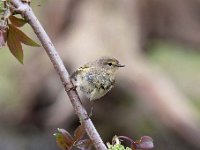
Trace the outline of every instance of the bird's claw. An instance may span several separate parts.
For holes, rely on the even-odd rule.
[[[74,85],[72,86],[67,89],[66,88],[66,92],[68,92],[72,90],[74,90],[78,87]]]

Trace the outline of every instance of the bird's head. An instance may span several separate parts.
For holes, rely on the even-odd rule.
[[[107,57],[102,57],[97,60],[96,63],[99,67],[110,73],[114,73],[117,69],[118,70],[119,67],[124,67],[125,65],[120,64],[118,60],[112,57],[111,57],[105,56]]]

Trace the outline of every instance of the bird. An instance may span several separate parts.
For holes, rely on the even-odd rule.
[[[121,65],[118,60],[112,57],[108,56],[104,56],[92,61],[87,63],[81,67],[76,70],[71,76],[71,78],[73,81],[74,85],[80,89],[87,98],[91,101],[98,99],[99,99],[109,92],[113,87],[115,83],[115,76],[116,72],[120,67],[124,67],[126,65]]]

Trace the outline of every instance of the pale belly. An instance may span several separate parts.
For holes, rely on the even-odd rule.
[[[88,99],[93,100],[98,99],[105,95],[108,91],[110,91],[113,86],[113,83],[110,82],[112,81],[106,80],[106,83],[104,79],[102,84],[102,80],[96,80],[93,82],[87,78],[85,78],[77,77],[76,86],[80,88],[80,89]]]
[[[110,87],[110,88],[106,90],[101,88],[102,89],[95,89],[91,92],[89,96],[91,101],[92,100],[98,99],[105,95],[108,91],[110,91],[113,86]]]

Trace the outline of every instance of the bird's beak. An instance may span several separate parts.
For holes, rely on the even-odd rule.
[[[118,67],[125,67],[125,65],[119,64],[115,65]]]

